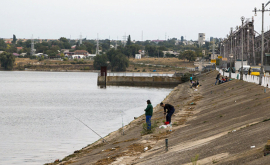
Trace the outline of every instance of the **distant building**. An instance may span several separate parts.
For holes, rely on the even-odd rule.
[[[69,49],[61,49],[61,50],[63,53],[68,52],[69,52]]]
[[[206,52],[205,50],[202,50],[202,55],[205,56]]]
[[[181,37],[181,42],[185,41],[184,40],[184,37],[182,35]]]
[[[152,40],[153,43],[154,41],[157,45],[159,42],[164,42],[166,40]]]
[[[23,47],[17,47],[17,52],[23,49]]]
[[[135,59],[141,59],[141,54],[135,54]]]
[[[86,57],[83,55],[72,55],[72,58],[75,59],[81,59]]]
[[[183,41],[183,44],[186,45],[194,45],[194,42],[192,41]]]
[[[145,54],[145,50],[140,50],[138,51],[143,57]]]
[[[166,54],[175,55],[173,56],[178,56],[180,53],[172,51],[162,51],[164,55],[165,58],[166,56]]]
[[[20,55],[24,57],[24,56],[28,54],[26,53],[21,53]],[[1,54],[1,53],[0,52],[0,54]]]
[[[82,55],[87,56],[87,54],[90,54],[85,50],[78,50],[74,51],[75,55]]]
[[[198,44],[200,47],[205,44],[205,33],[199,33],[198,38]]]
[[[18,57],[20,55],[17,53],[13,53],[14,56]]]

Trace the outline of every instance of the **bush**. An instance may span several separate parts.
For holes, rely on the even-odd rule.
[[[90,67],[86,66],[88,67],[84,67],[84,70],[90,70]]]
[[[149,132],[147,129],[147,123],[143,123],[143,130],[141,131],[141,135],[145,135],[148,134],[153,133],[158,126],[157,123],[157,121],[153,121],[155,122],[151,123],[151,129]]]
[[[11,70],[13,69],[13,65],[15,61],[15,57],[10,53],[6,52],[2,52],[4,53],[1,53],[0,57],[1,67],[4,67],[5,70]]]
[[[36,59],[36,56],[30,56],[30,59]]]
[[[26,65],[24,65],[24,68],[30,68],[32,66],[30,63]]]

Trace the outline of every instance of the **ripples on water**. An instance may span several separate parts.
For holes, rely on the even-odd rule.
[[[146,107],[146,100],[149,98],[154,106],[164,99],[172,89],[141,88],[129,87],[109,87],[106,89],[99,89],[97,86],[97,73],[43,72],[0,72],[0,156],[0,164],[42,164],[54,161],[56,159],[61,159],[79,149],[99,139],[100,138],[77,120],[69,114],[74,115],[88,125],[102,136],[106,136],[109,133],[118,129],[122,124],[121,113],[124,117],[124,124],[128,124],[134,117],[143,114]]]

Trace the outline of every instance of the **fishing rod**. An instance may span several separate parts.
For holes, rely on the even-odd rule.
[[[108,143],[105,139],[96,132],[83,122],[79,119],[73,115],[69,113],[68,114],[72,116],[79,121],[93,132],[101,138],[104,140],[102,141],[106,141],[104,142]]]

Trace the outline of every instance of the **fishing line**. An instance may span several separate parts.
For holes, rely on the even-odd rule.
[[[69,113],[66,113],[72,116],[79,121],[88,128],[101,138],[107,143],[108,143],[105,139],[92,129],[86,124],[79,119],[73,115]]]

